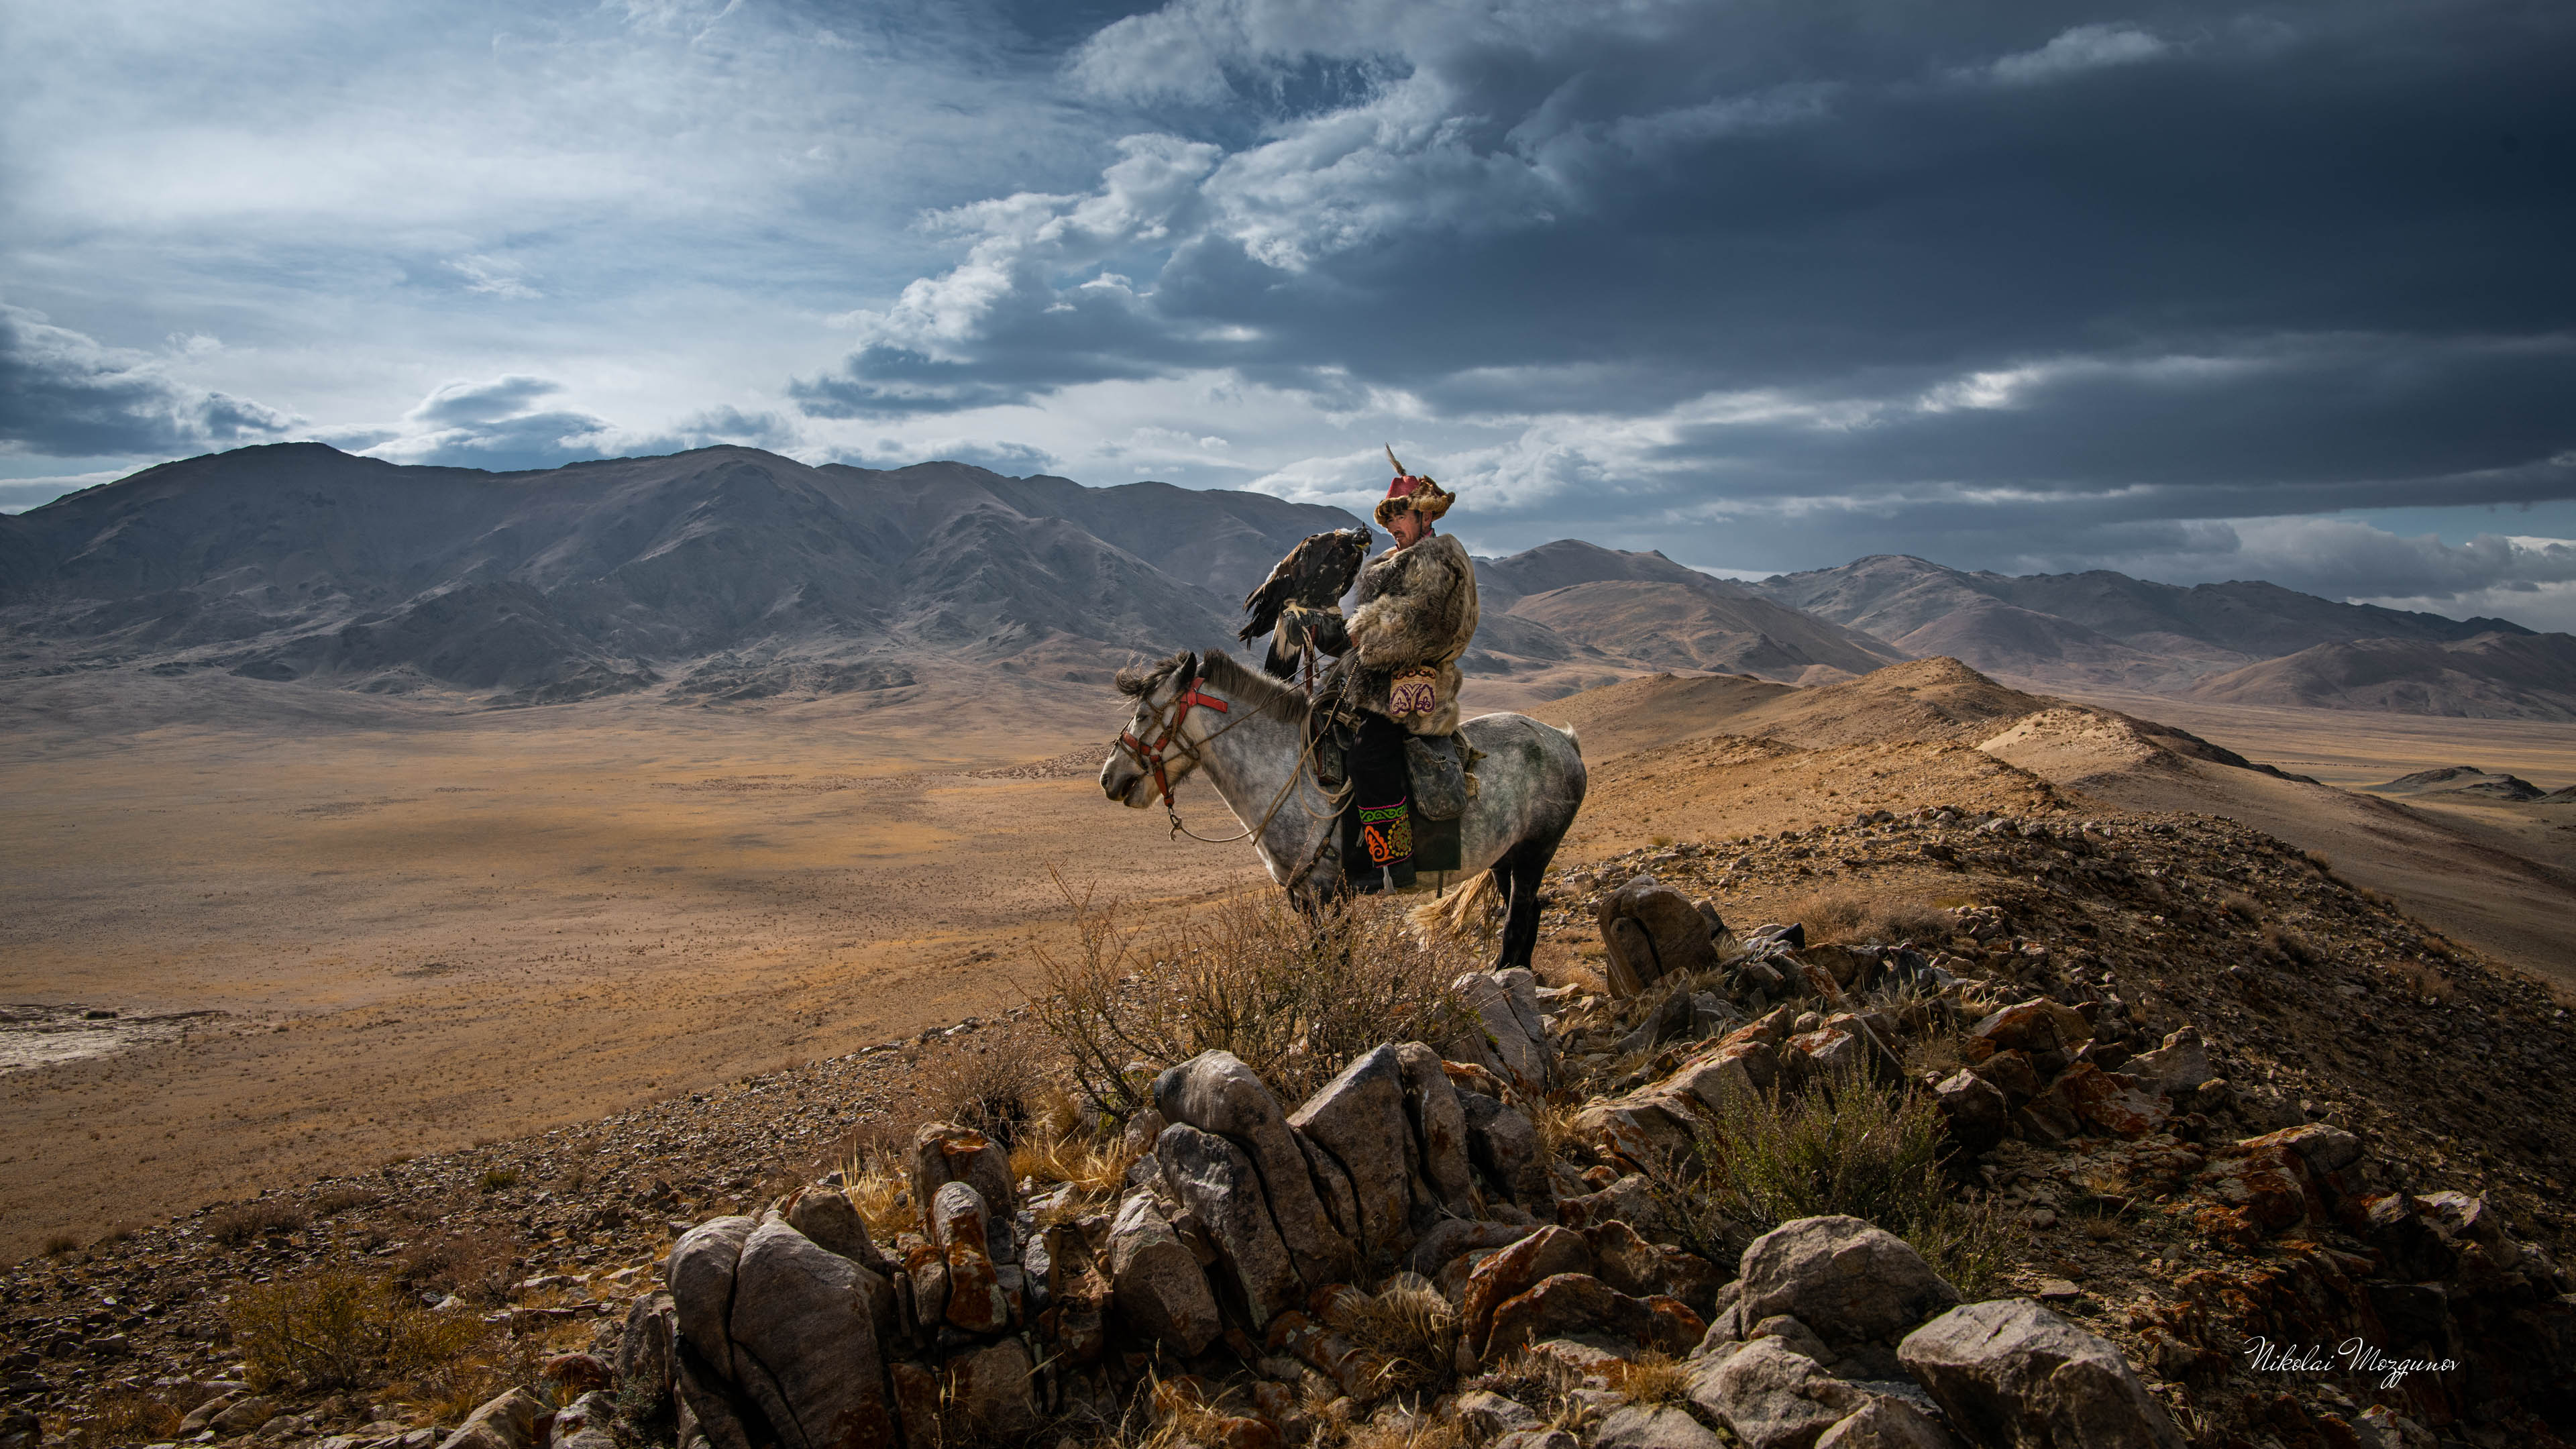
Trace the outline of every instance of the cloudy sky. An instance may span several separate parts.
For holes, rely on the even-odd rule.
[[[1890,551],[2015,572],[2105,567],[2181,582],[2259,576],[2324,593],[2576,628],[2576,463],[2576,8],[2557,0],[2288,0],[2277,4],[1568,0],[963,0],[836,5],[796,0],[83,0],[0,0],[0,506],[20,509],[169,457],[305,438],[397,460],[507,469],[730,442],[875,467],[944,457],[1104,484],[1149,477],[1358,506],[1384,486],[1381,442],[1464,493],[1451,527],[1482,553],[1573,535],[1754,576]]]

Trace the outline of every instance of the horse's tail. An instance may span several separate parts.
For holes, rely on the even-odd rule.
[[[1481,934],[1481,921],[1495,890],[1492,871],[1479,871],[1473,882],[1450,895],[1433,899],[1411,909],[1407,918],[1417,933],[1427,937],[1437,933],[1456,938],[1466,938]]]

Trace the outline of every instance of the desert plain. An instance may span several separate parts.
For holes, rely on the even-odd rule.
[[[0,1092],[12,1129],[0,1150],[0,1252],[16,1258],[75,1225],[147,1221],[274,1186],[566,1124],[1010,1008],[1038,988],[1040,954],[1069,931],[1063,889],[1094,892],[1141,920],[1263,885],[1249,849],[1171,839],[1161,812],[1117,809],[1095,784],[1124,705],[1106,685],[934,677],[892,700],[846,696],[704,707],[646,696],[504,711],[437,697],[394,700],[300,684],[120,672],[13,680],[0,708],[0,998],[18,1019],[0,1037]],[[1559,700],[1477,679],[1469,709],[1516,708],[1583,730],[1593,791],[1560,867],[1672,838],[1718,840],[1929,803],[2014,811],[2054,804],[2229,814],[2316,851],[2461,943],[2576,989],[2576,805],[2391,805],[2352,789],[2433,765],[2470,763],[2553,787],[2576,782],[2576,726],[2193,704],[2125,694],[2088,702],[2175,727],[2318,784],[2140,751],[2120,729],[2029,734],[1976,749],[2027,698],[1928,661],[1818,692],[1729,676],[1645,676]],[[1742,878],[1719,901],[1729,915],[1761,920],[1795,901],[1796,883]],[[1205,834],[1234,822],[1204,785],[1183,788],[1184,807]]]

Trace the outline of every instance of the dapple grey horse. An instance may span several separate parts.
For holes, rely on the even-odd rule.
[[[1121,671],[1118,687],[1136,701],[1131,721],[1104,763],[1099,782],[1108,798],[1139,810],[1160,803],[1173,810],[1172,793],[1193,771],[1203,771],[1242,829],[1221,839],[1250,839],[1271,876],[1300,906],[1311,906],[1342,886],[1338,867],[1320,857],[1337,830],[1338,801],[1317,783],[1308,750],[1307,723],[1312,707],[1303,692],[1213,651],[1175,654],[1153,666]],[[1522,715],[1498,712],[1466,720],[1460,730],[1483,758],[1476,766],[1477,789],[1460,820],[1460,871],[1422,874],[1416,890],[1433,890],[1464,882],[1498,891],[1507,907],[1497,967],[1528,966],[1537,936],[1540,881],[1583,800],[1588,776],[1574,735]]]

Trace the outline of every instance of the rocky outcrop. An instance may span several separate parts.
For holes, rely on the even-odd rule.
[[[1900,1362],[1974,1442],[2011,1445],[2018,1449],[2184,1449],[2184,1440],[2116,1348],[2032,1300],[2014,1298],[1954,1308],[1906,1337],[1898,1348]]]

